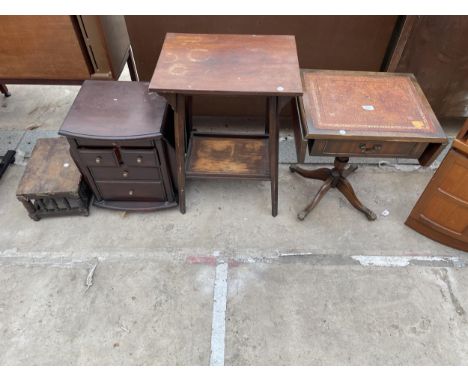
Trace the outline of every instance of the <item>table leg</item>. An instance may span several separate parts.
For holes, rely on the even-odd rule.
[[[176,100],[176,106],[174,112],[174,127],[175,145],[178,186],[178,195],[180,212],[184,214],[186,210],[185,195],[185,140],[186,118],[186,113],[185,96],[177,93]]]
[[[272,210],[272,215],[273,217],[277,216],[278,210],[278,169],[279,143],[278,108],[278,97],[268,97],[268,118],[269,140],[269,158],[270,166],[271,188]]]
[[[186,152],[187,152],[191,135],[193,124],[192,99],[194,98],[191,96],[187,96],[186,95],[185,100],[186,119],[185,122],[186,126],[185,131],[185,148]]]
[[[5,97],[7,97],[11,96],[11,94],[8,89],[6,85],[2,84],[0,84],[0,93],[4,94]]]

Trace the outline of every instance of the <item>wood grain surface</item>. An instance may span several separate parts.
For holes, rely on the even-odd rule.
[[[81,46],[79,41],[82,37],[77,34],[71,16],[0,16],[0,78],[18,79],[57,80],[83,80],[90,77],[90,71],[85,53]]]
[[[61,135],[85,138],[108,139],[133,139],[159,136],[161,127],[165,115],[166,101],[156,94],[148,94],[148,83],[140,82],[126,82],[89,80],[84,82],[69,112],[60,129]]]
[[[38,196],[42,195],[50,197],[61,194],[72,194],[78,192],[81,175],[69,153],[69,147],[66,138],[60,137],[58,138],[50,138],[38,139],[17,190],[17,196],[26,196],[31,195]]]
[[[296,45],[294,36],[236,35],[201,34],[183,34],[167,33],[150,85],[150,90],[163,93],[204,94],[287,95],[301,95],[302,91]]]
[[[261,139],[257,138],[237,137],[221,137],[223,136],[211,137],[205,136],[201,137],[194,134],[192,138],[190,159],[187,165],[187,175],[211,176],[215,175],[219,176],[254,177],[269,177],[268,142],[267,138]]]

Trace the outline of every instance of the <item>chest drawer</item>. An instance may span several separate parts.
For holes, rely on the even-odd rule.
[[[426,143],[410,142],[397,142],[356,140],[315,140],[310,142],[309,150],[311,155],[321,155],[342,156],[346,157],[351,156],[385,157],[419,158],[427,145]]]
[[[157,155],[156,151],[152,150],[131,150],[121,149],[120,151],[123,163],[128,166],[147,167],[152,167],[160,165]]]
[[[166,196],[162,182],[142,182],[134,181],[130,182],[122,181],[97,181],[96,183],[100,192],[102,197],[107,200],[150,201],[166,201]]]
[[[81,147],[120,147],[149,148],[154,147],[154,141],[150,139],[127,140],[123,141],[119,140],[111,141],[113,140],[93,139],[79,138],[75,138],[77,145]]]
[[[90,149],[78,149],[78,154],[82,161],[86,166],[107,167],[114,167],[119,165],[118,161],[113,150],[111,149],[107,150],[103,149],[98,150]]]
[[[161,173],[159,168],[155,167],[128,167],[112,168],[94,167],[90,167],[89,169],[93,177],[96,181],[107,180],[112,180],[116,181],[123,180],[145,180],[150,181],[157,180],[161,180]]]

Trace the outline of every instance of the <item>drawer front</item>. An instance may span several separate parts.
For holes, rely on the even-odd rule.
[[[78,149],[79,156],[82,160],[87,166],[106,167],[113,167],[118,166],[118,161],[115,155],[113,150],[100,150],[82,149]]]
[[[80,138],[76,138],[75,140],[78,146],[83,147],[133,147],[137,148],[138,147],[143,148],[150,147],[154,147],[154,141],[151,139],[129,140],[121,141],[103,140],[99,140]]]
[[[351,141],[341,140],[314,140],[310,149],[310,154],[314,155],[351,156],[385,157],[419,158],[427,145],[426,143],[408,142],[396,142],[374,141],[365,141],[355,140]]]
[[[153,201],[165,201],[166,197],[164,188],[162,182],[130,182],[120,181],[97,181],[96,183],[103,199],[110,200],[118,200]]]
[[[161,180],[161,173],[159,168],[155,167],[128,167],[112,168],[94,167],[90,167],[89,169],[93,177],[96,181],[105,180],[113,180],[117,181],[124,180],[138,180],[157,181]]]
[[[123,163],[124,163],[128,166],[146,167],[150,167],[159,166],[160,164],[155,150],[131,150],[121,149],[120,151]]]

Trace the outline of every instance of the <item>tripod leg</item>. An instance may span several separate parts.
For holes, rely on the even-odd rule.
[[[294,173],[297,173],[303,177],[312,179],[316,179],[324,181],[328,179],[330,177],[331,171],[330,169],[326,168],[322,168],[314,170],[307,170],[297,166],[298,165],[290,165],[289,170]]]
[[[337,187],[339,190],[354,207],[366,215],[367,219],[371,221],[376,220],[377,218],[376,214],[372,211],[363,205],[357,197],[349,181],[341,177],[338,183]]]
[[[298,213],[298,219],[302,221],[318,203],[331,187],[332,182],[333,178],[328,178],[321,187],[311,202],[306,206],[304,210]]]
[[[348,176],[354,172],[358,169],[358,166],[354,164],[352,164],[346,169],[342,171],[342,177],[346,178]]]

